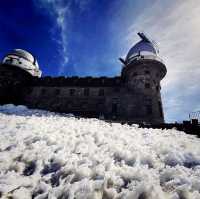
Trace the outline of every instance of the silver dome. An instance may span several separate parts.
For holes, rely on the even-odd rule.
[[[24,50],[20,49],[14,49],[13,51],[9,53],[4,57],[3,62],[5,64],[13,65],[18,67],[28,72],[33,76],[41,77],[41,71],[39,70],[39,66],[37,61],[35,57],[28,52]]]
[[[152,41],[148,39],[144,33],[138,33],[139,37],[140,35],[141,40],[132,47],[129,51],[126,57],[126,61],[128,61],[132,58],[139,55],[144,54],[146,54],[157,55],[158,51],[155,45]]]
[[[144,51],[149,52],[155,54],[157,54],[156,50],[152,43],[141,40],[141,41],[135,44],[129,51],[126,58],[127,59],[133,56],[134,55],[136,55],[140,53],[141,52],[146,52]]]

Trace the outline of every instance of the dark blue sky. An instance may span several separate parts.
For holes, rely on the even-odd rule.
[[[120,74],[121,69],[121,65],[117,58],[124,57],[128,51],[138,40],[136,33],[143,30],[155,40],[156,40],[160,48],[160,55],[165,61],[168,71],[167,75],[162,82],[162,91],[164,108],[167,121],[187,119],[188,113],[192,111],[200,110],[200,89],[199,84],[200,78],[200,58],[199,54],[200,50],[200,7],[199,0],[94,0],[3,0],[0,6],[0,59],[8,52],[15,48],[21,48],[30,51],[38,60],[41,69],[44,75],[61,76],[115,76]]]
[[[115,12],[112,12],[113,6],[118,6],[115,0],[83,1],[75,1],[32,0],[8,0],[1,3],[0,12],[0,23],[1,27],[0,36],[0,41],[1,45],[0,52],[1,57],[13,48],[21,48],[29,51],[36,56],[44,75],[51,75],[55,76],[60,75],[81,75],[79,76],[93,75],[97,76],[104,75],[112,76],[120,74],[120,64],[117,57],[125,52],[119,48],[119,44],[116,35],[120,35],[117,27],[116,31],[111,29],[110,23],[112,19],[116,21],[118,20]],[[62,16],[58,14],[62,11]],[[68,61],[63,61],[67,58]],[[57,21],[62,20],[62,22]]]

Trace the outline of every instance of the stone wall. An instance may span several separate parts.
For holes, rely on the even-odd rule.
[[[129,70],[125,71],[125,78],[123,73],[121,77],[115,77],[111,78],[103,77],[96,78],[90,77],[81,78],[77,77],[48,77],[36,78],[32,77],[20,69],[14,67],[4,66],[0,66],[0,103],[6,103],[22,104],[32,108],[36,108],[59,112],[72,113],[77,116],[103,118],[107,120],[114,120],[122,122],[141,123],[141,122],[152,123],[160,123],[164,122],[162,110],[162,106],[160,92],[160,77],[156,77],[158,70],[149,66],[150,74],[147,74],[145,67],[134,67]],[[150,85],[146,86],[147,80]]]

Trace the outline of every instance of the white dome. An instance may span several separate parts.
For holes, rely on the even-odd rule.
[[[4,57],[3,62],[5,64],[13,65],[18,67],[28,72],[33,76],[41,77],[41,71],[39,70],[39,66],[37,61],[33,55],[32,55],[28,52],[24,50],[20,49],[14,49],[13,51],[9,53]]]

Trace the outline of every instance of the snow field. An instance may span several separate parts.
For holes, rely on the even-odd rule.
[[[30,110],[23,106],[5,105],[0,107],[0,197],[4,198],[25,199],[33,198],[38,199],[106,199],[174,199],[200,199],[200,140],[194,136],[174,130],[142,129],[135,125],[123,125],[116,123],[107,123],[103,121],[95,119],[80,119],[76,118],[71,115],[62,115],[39,110]]]

